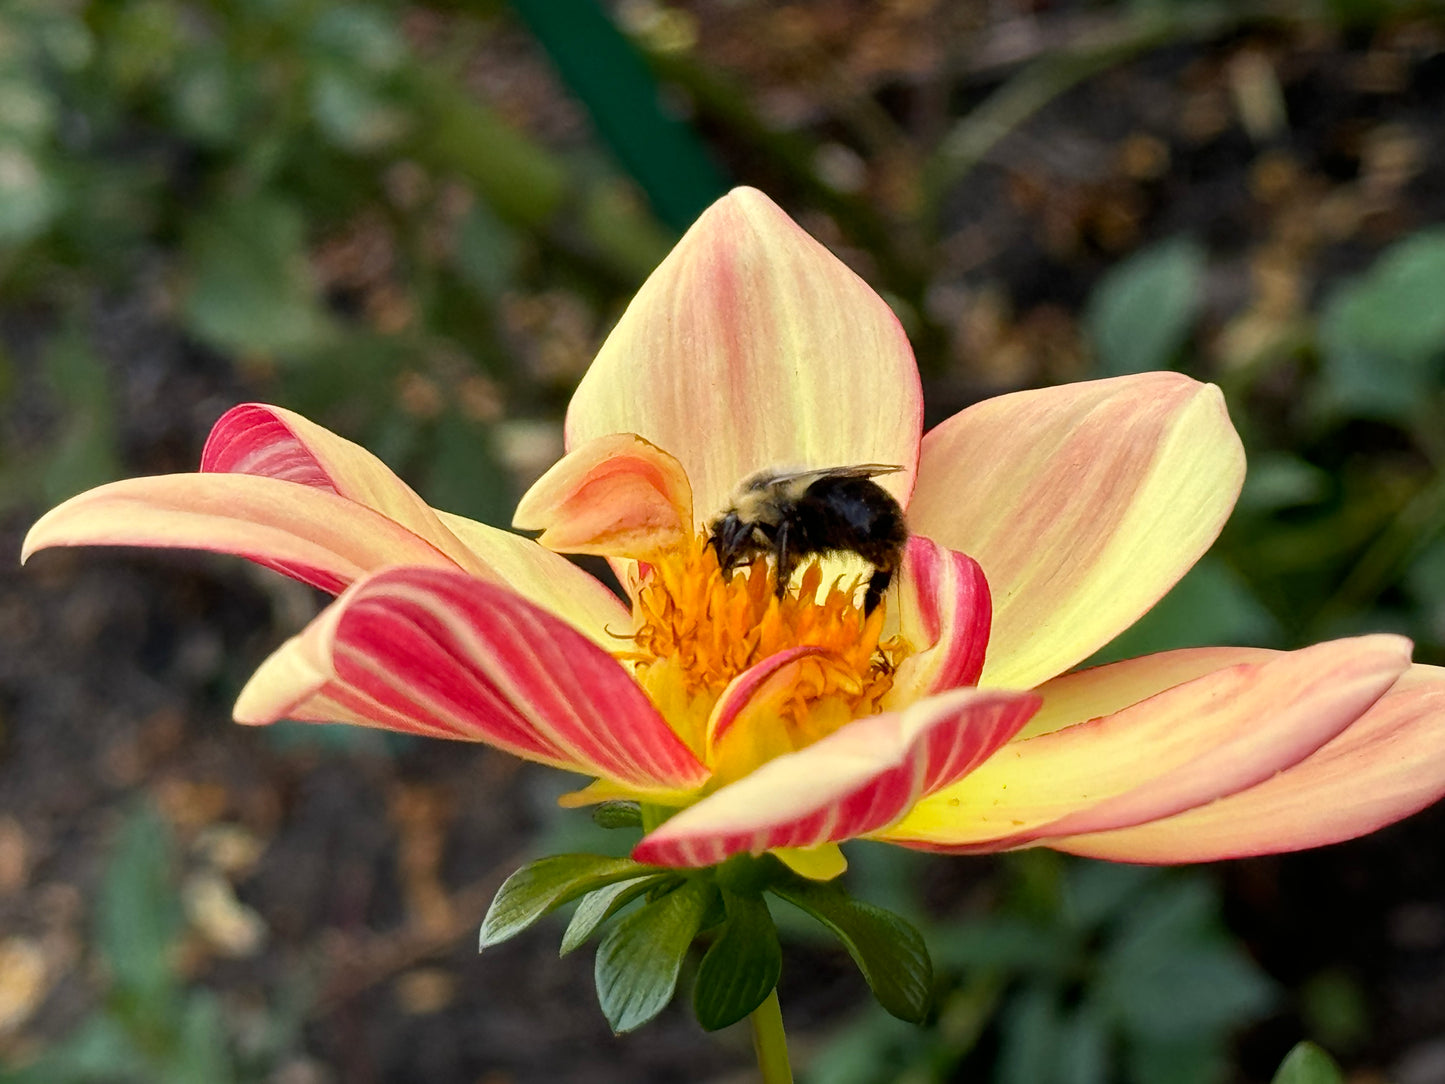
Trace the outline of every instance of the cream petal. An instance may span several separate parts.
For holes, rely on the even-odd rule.
[[[1374,831],[1421,810],[1445,796],[1445,668],[1415,665],[1397,680],[1394,686],[1351,726],[1311,756],[1251,788],[1174,816],[1124,829],[1042,840],[1046,845],[1074,853],[1121,861],[1151,863],[1197,862],[1310,848],[1351,839]]]
[[[972,406],[929,432],[923,441],[918,483],[909,512],[912,529],[979,561],[993,596],[993,624],[982,684],[1014,688],[1032,687],[1078,663],[1139,618],[1187,571],[1214,540],[1233,506],[1243,479],[1244,455],[1218,389],[1174,373],[1149,373],[1004,395]]]
[[[890,840],[934,849],[978,850],[1018,846],[1039,838],[1128,826],[1172,815],[1248,788],[1304,759],[1360,717],[1409,665],[1409,642],[1400,637],[1381,635],[1331,642],[1254,663],[1237,664],[1176,685],[1106,716],[1010,743],[967,778],[924,799],[889,834]]]
[[[891,309],[859,278],[758,191],[737,189],[708,209],[642,287],[607,340],[574,395],[565,424],[569,449],[612,433],[636,433],[679,458],[691,483],[696,514],[705,520],[723,509],[740,480],[758,470],[777,466],[822,467],[874,462],[899,465],[904,470],[879,481],[905,502],[912,485],[922,418],[921,392],[911,348]]]
[[[377,457],[365,449],[284,408],[254,403],[238,405],[225,413],[214,426],[202,454],[201,473],[246,474],[284,480],[331,492],[372,510],[412,532],[452,559],[457,566],[478,572],[473,556],[445,527],[434,510]]]
[[[116,545],[198,549],[240,555],[334,594],[368,570],[394,563],[456,568],[452,559],[425,540],[378,513],[326,490],[266,476],[183,474],[123,480],[82,493],[51,510],[32,527],[23,546],[22,561],[39,549],[55,546]]]

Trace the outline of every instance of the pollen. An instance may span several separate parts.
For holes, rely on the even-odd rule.
[[[778,706],[778,721],[789,731],[784,745],[802,748],[852,719],[876,713],[892,684],[894,670],[911,649],[900,636],[883,637],[887,604],[866,615],[855,599],[860,583],[841,576],[823,591],[824,569],[817,559],[803,567],[782,599],[775,594],[771,563],[762,557],[725,575],[705,538],[698,536],[688,545],[647,567],[635,596],[632,648],[619,654],[680,736],[701,754],[709,715],[732,679],[778,653],[803,646],[819,649],[798,667],[796,681]]]

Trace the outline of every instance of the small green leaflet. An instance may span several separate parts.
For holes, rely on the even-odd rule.
[[[600,1005],[612,1029],[618,1034],[633,1030],[656,1016],[672,999],[683,960],[718,892],[711,878],[699,877],[688,880],[675,890],[629,913],[612,926],[599,945],[595,966],[595,979]]]
[[[781,950],[773,921],[761,894],[737,895],[723,888],[722,893],[727,916],[719,934],[705,955],[699,967],[694,988],[694,1010],[700,1024],[708,1031],[717,1030],[737,1022],[757,1008],[778,983],[782,964]]]
[[[1309,1042],[1300,1042],[1290,1051],[1272,1080],[1272,1084],[1344,1084],[1344,1076],[1333,1060],[1318,1046]]]
[[[770,886],[774,893],[813,916],[837,936],[859,968],[880,1005],[893,1016],[912,1023],[922,1023],[930,1006],[933,975],[931,961],[921,933],[898,916],[883,909],[851,899],[840,888],[801,881]]]
[[[612,883],[583,896],[566,929],[559,950],[559,955],[565,955],[581,945],[610,917],[637,897],[669,880],[669,873],[655,873]]]
[[[588,854],[567,854],[543,858],[518,869],[503,884],[494,898],[481,926],[478,951],[506,940],[525,929],[558,905],[614,882],[656,872],[654,868],[627,859]]]

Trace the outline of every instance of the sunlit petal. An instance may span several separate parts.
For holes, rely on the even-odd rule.
[[[255,724],[289,718],[310,721],[345,721],[414,733],[486,742],[533,760],[618,781],[645,793],[695,790],[708,775],[661,718],[631,677],[607,654],[568,625],[510,591],[454,571],[400,567],[360,580],[306,629],[264,663],[241,694],[236,707],[237,721]]]
[[[23,547],[22,560],[41,549],[54,546],[113,545],[200,549],[243,556],[327,591],[337,592],[366,571],[392,564],[456,567],[452,559],[422,538],[376,512],[324,489],[258,476],[182,474],[123,480],[82,493],[50,511],[31,528]]]
[[[520,501],[512,524],[519,529],[543,531],[537,542],[555,551],[649,559],[661,552],[678,549],[693,536],[692,499],[688,480],[676,458],[631,433],[616,433],[588,441],[565,456],[539,479]]]
[[[758,854],[775,847],[806,848],[878,831],[897,820],[919,797],[968,773],[1017,731],[1039,703],[1035,694],[959,689],[919,703],[905,710],[860,719],[800,751],[773,759],[749,775],[680,812],[646,837],[633,852],[638,861],[667,865],[694,866],[713,864],[742,851]]]
[[[1124,829],[1047,840],[1047,845],[1075,853],[1123,861],[1157,863],[1195,862],[1316,847],[1361,836],[1415,813],[1445,796],[1445,668],[1415,665],[1357,721],[1314,754],[1256,786],[1178,815]]]
[[[918,484],[909,513],[912,529],[979,561],[994,599],[992,631],[982,684],[1028,688],[1072,667],[1134,622],[1186,572],[1213,541],[1231,510],[1243,479],[1243,452],[1218,389],[1173,373],[1151,373],[1004,395],[975,405],[938,426],[924,437]]]
[[[914,535],[909,541],[900,572],[896,604],[901,634],[915,649],[898,667],[885,709],[891,709],[948,689],[975,684],[982,672],[990,633],[991,605],[988,585],[978,563],[967,555],[948,550],[922,535]]]
[[[333,493],[372,510],[413,532],[464,568],[473,568],[473,556],[444,526],[433,509],[373,453],[284,408],[262,404],[244,404],[227,411],[214,426],[202,454],[201,472],[247,474],[294,482]]]
[[[858,277],[758,191],[737,189],[707,210],[639,291],[581,382],[569,408],[566,431],[569,449],[614,432],[636,433],[679,458],[692,484],[695,512],[702,520],[721,510],[739,481],[757,470],[781,465],[818,467],[873,462],[900,465],[904,470],[879,481],[903,500],[911,490],[923,411],[912,349],[891,309]]]
[[[888,836],[895,841],[941,849],[1016,846],[1041,837],[1123,827],[1171,815],[1250,787],[1304,759],[1360,717],[1409,665],[1409,642],[1400,637],[1379,635],[1331,642],[1206,674],[1101,718],[1010,743],[968,777],[924,799]]]

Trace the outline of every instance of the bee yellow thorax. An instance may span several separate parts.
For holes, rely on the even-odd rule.
[[[725,576],[711,547],[702,536],[650,567],[635,595],[633,649],[620,654],[674,730],[716,770],[721,753],[708,742],[708,722],[729,683],[755,665],[793,647],[817,648],[791,670],[784,690],[771,689],[764,708],[750,713],[748,729],[753,731],[744,760],[755,761],[807,746],[852,719],[876,713],[892,682],[895,667],[911,650],[901,636],[882,639],[887,605],[866,616],[854,599],[859,584],[836,581],[822,592],[823,570],[815,559],[797,576],[798,586],[778,599],[769,562],[763,557]],[[756,764],[735,764],[734,771],[745,771]]]

